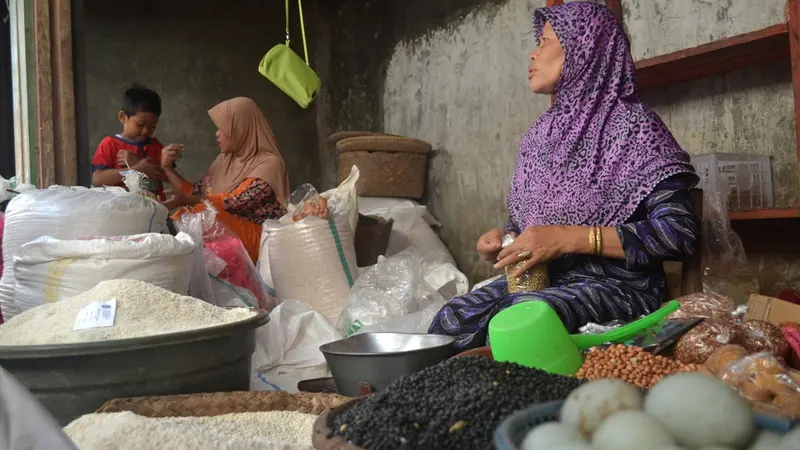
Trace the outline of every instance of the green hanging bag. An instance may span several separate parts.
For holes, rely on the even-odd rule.
[[[314,100],[320,87],[320,80],[309,64],[308,54],[302,8],[302,0],[298,0],[299,13],[305,59],[301,59],[290,47],[289,14],[289,0],[286,0],[285,6],[286,20],[286,44],[279,44],[272,48],[262,59],[259,64],[258,71],[265,77],[298,103],[303,108],[307,108]]]

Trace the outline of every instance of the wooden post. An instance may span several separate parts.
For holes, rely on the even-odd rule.
[[[50,0],[34,0],[35,59],[36,63],[36,78],[38,131],[37,144],[39,156],[39,176],[38,183],[41,188],[56,184],[53,132],[53,103],[52,80],[51,44],[50,27]]]
[[[39,186],[45,187],[55,184],[73,185],[77,183],[77,159],[76,155],[74,91],[73,85],[72,62],[71,9],[70,0],[34,0],[34,14],[36,77],[38,132],[37,147],[38,145]]]
[[[73,73],[72,29],[71,0],[52,0],[51,18],[52,30],[51,36],[52,40],[51,51],[53,63],[52,83],[54,123],[54,146],[56,177],[56,183],[64,185],[76,185],[78,181],[77,167],[76,118]]]
[[[788,28],[792,78],[792,82],[797,143],[798,169],[800,171],[800,0],[788,0],[787,7],[787,22]]]

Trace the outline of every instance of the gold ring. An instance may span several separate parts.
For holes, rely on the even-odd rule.
[[[524,251],[520,253],[516,256],[520,259],[528,259],[532,256],[532,252],[528,251]]]

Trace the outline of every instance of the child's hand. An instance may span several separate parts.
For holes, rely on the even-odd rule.
[[[161,168],[170,168],[181,158],[184,147],[182,144],[170,144],[163,148],[161,154]]]
[[[149,159],[145,158],[140,160],[133,166],[131,168],[146,175],[149,178],[155,180],[162,180],[165,176],[164,171],[157,165],[152,163]]]
[[[132,168],[142,160],[134,153],[126,150],[120,150],[117,154],[117,160],[119,167],[125,169]]]

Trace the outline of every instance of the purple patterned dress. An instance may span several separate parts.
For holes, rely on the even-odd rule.
[[[551,225],[607,226],[616,228],[625,252],[625,260],[612,260],[598,257],[570,255],[549,262],[551,287],[542,291],[508,295],[506,279],[500,280],[475,292],[449,301],[436,316],[428,333],[457,336],[457,347],[462,350],[485,345],[489,321],[499,311],[519,302],[535,300],[546,301],[553,307],[572,333],[588,322],[605,322],[616,319],[629,321],[657,309],[668,294],[662,263],[668,260],[681,260],[694,252],[697,229],[689,192],[698,181],[688,157],[656,114],[643,106],[638,97],[633,63],[626,35],[611,11],[603,5],[586,2],[571,2],[564,5],[535,10],[533,20],[537,41],[546,22],[552,25],[565,51],[565,62],[556,90],[556,101],[531,127],[522,140],[516,170],[512,179],[508,202],[510,214],[509,231],[519,231],[531,227]]]

